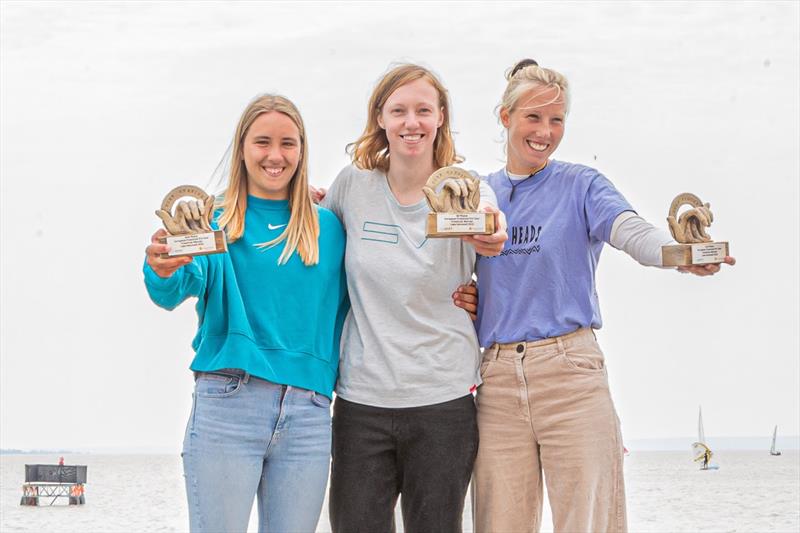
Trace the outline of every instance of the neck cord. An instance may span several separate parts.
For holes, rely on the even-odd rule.
[[[518,185],[532,178],[547,167],[549,160],[544,163],[544,165],[535,171],[525,178],[518,180],[511,180],[507,168],[506,171],[506,175],[510,185],[511,185],[511,191],[509,199],[510,204],[513,200],[515,190]]]

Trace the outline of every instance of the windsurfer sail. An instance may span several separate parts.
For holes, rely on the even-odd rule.
[[[770,455],[775,456],[780,456],[781,452],[776,450],[777,425],[776,425],[773,432],[771,447],[770,451]]]
[[[702,461],[701,471],[702,470],[718,469],[718,466],[710,464],[713,453],[706,443],[702,414],[702,409],[700,407],[698,421],[698,441],[692,444],[693,459],[696,463]]]
[[[692,443],[692,448],[694,456],[694,461],[697,462],[702,461],[701,470],[708,470],[709,468],[710,461],[713,456],[713,453],[704,443],[698,442]]]

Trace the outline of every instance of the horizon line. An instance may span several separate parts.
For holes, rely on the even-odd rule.
[[[80,446],[72,449],[60,448],[36,448],[8,447],[0,448],[0,455],[37,455],[60,454],[132,454],[136,455],[145,454],[180,454],[180,445],[176,444],[175,448],[161,445],[151,446]],[[640,448],[653,450],[660,447],[663,451],[680,450],[689,446],[696,441],[695,437],[678,437],[646,438],[632,438],[623,442],[628,449]],[[718,444],[717,449],[742,450],[758,450],[766,448],[759,443],[767,443],[771,441],[771,436],[745,436],[721,437],[707,436],[706,441],[711,444]],[[800,449],[800,434],[779,436],[777,441],[782,448],[790,450]],[[745,441],[737,444],[736,441]]]

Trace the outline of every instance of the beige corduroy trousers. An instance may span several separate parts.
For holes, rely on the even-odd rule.
[[[539,532],[541,523],[544,475],[556,533],[582,533],[623,532],[627,530],[623,472],[623,446],[618,418],[610,395],[604,359],[592,329],[580,329],[567,335],[537,341],[495,345],[485,351],[481,367],[483,383],[477,390],[478,423],[480,442],[473,478],[472,491],[475,533]]]

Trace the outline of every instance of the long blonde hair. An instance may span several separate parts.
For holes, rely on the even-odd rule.
[[[229,181],[220,205],[223,209],[218,222],[219,228],[225,230],[228,241],[233,242],[241,238],[244,232],[247,203],[248,176],[243,157],[243,144],[249,128],[260,115],[274,111],[284,114],[294,122],[299,132],[301,153],[296,172],[290,181],[288,204],[290,211],[290,217],[285,229],[277,238],[257,245],[261,248],[270,248],[284,241],[286,242],[277,264],[285,264],[296,250],[306,267],[319,263],[319,222],[318,215],[309,194],[307,168],[308,148],[304,125],[300,113],[292,102],[283,96],[267,94],[257,97],[245,109],[238,123],[232,145]]]
[[[424,67],[412,64],[402,64],[393,68],[382,77],[374,89],[368,103],[367,123],[361,136],[354,142],[347,145],[347,151],[351,156],[353,161],[359,168],[368,170],[377,169],[386,172],[389,168],[389,146],[385,131],[379,126],[378,119],[387,100],[393,92],[400,87],[419,79],[426,79],[436,90],[439,97],[439,105],[443,114],[442,124],[438,129],[433,145],[435,166],[439,168],[462,162],[463,158],[456,154],[450,126],[450,110],[448,93],[444,86],[433,73]]]

